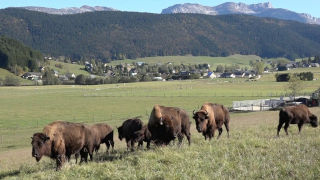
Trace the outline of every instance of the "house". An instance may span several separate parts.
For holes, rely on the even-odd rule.
[[[152,80],[155,81],[163,81],[163,78],[161,77],[153,77]]]
[[[235,75],[232,73],[225,73],[221,74],[220,78],[235,78]]]
[[[45,68],[46,67],[40,66],[39,69],[40,72],[44,72]]]
[[[256,75],[257,74],[253,71],[246,71],[244,77],[249,78],[255,77]]]
[[[39,72],[28,72],[24,74],[21,76],[21,77],[25,79],[32,80],[41,80],[42,78],[42,74]]]
[[[137,62],[137,65],[140,66],[144,65],[146,63],[142,62]]]
[[[68,73],[67,72],[66,77],[70,79],[75,79],[76,77],[77,76],[73,73]]]
[[[319,63],[311,63],[311,65],[310,63],[311,67],[320,67]]]
[[[58,79],[61,81],[68,81],[70,79],[65,75],[59,75]]]
[[[57,77],[59,76],[59,72],[56,70],[52,70],[52,74]]]
[[[92,72],[93,70],[93,65],[87,61],[85,63],[85,70],[89,72]]]
[[[213,73],[213,72],[209,71],[207,75],[207,77],[213,79],[218,77]]]
[[[130,76],[136,76],[138,74],[138,70],[136,68],[132,68],[129,72]]]
[[[236,71],[234,74],[236,78],[243,78],[245,76],[245,72],[240,71]]]

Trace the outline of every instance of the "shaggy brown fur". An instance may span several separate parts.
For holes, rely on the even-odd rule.
[[[299,133],[300,135],[301,129],[304,123],[310,123],[312,127],[317,127],[318,125],[318,121],[317,116],[316,116],[309,111],[308,107],[302,104],[301,105],[293,106],[286,107],[280,110],[279,115],[279,123],[277,131],[277,136],[279,136],[279,133],[283,125],[284,124],[285,124],[284,129],[287,135],[288,135],[288,131],[287,130],[289,126],[289,124],[296,124],[298,125]]]
[[[212,137],[214,137],[215,130],[218,129],[219,133],[218,138],[220,137],[223,130],[222,127],[224,123],[229,138],[229,125],[230,117],[228,109],[222,105],[210,103],[205,103],[198,112],[194,113],[193,112],[193,117],[195,120],[196,124],[196,128],[199,133],[203,132],[202,133],[206,140],[208,137],[210,141]]]
[[[151,139],[156,142],[155,143],[159,145],[162,144],[167,144],[171,141],[178,137],[179,141],[179,146],[184,138],[183,134],[184,135],[188,138],[187,139],[190,146],[191,141],[190,124],[189,117],[185,111],[179,108],[175,107],[168,107],[157,105],[155,105],[151,113],[148,124],[148,128],[151,134]]]
[[[141,130],[143,126],[143,122],[140,119],[136,118],[132,118],[134,119],[129,119],[123,122],[122,126],[118,127],[118,132],[119,138],[121,141],[124,137],[125,138],[127,145],[127,149],[129,150],[130,148],[133,152],[134,149],[134,146],[137,141],[138,141],[137,138],[138,138],[136,134],[135,133]]]
[[[63,121],[56,121],[44,127],[43,132],[41,133],[35,133],[32,138],[32,156],[36,158],[37,161],[40,161],[41,157],[44,155],[56,160],[57,170],[61,168],[66,159],[72,155],[79,152],[84,147],[85,143],[85,126],[81,124],[77,123],[61,122]]]

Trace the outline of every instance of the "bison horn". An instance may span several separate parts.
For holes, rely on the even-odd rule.
[[[205,111],[205,115],[207,116],[208,114],[207,110],[203,110]]]
[[[193,110],[193,115],[195,115],[195,110]]]
[[[160,117],[160,125],[163,125],[163,119],[164,118]]]

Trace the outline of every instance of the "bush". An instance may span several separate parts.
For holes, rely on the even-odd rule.
[[[6,76],[4,81],[4,85],[7,86],[20,86],[20,82],[19,79],[13,76]]]
[[[277,74],[275,75],[277,83],[278,82],[288,82],[290,78],[290,77],[288,73],[284,74]]]
[[[60,83],[59,79],[55,76],[54,75],[51,70],[47,69],[49,70],[46,70],[44,74],[42,79],[43,81],[43,85],[56,85],[60,84]]]
[[[200,74],[191,74],[190,77],[190,79],[199,79],[200,78]]]
[[[314,74],[311,72],[303,72],[298,75],[300,79],[300,80],[307,81],[312,81],[314,77]]]
[[[75,80],[75,84],[81,85],[85,85],[86,83],[86,79],[85,75],[81,74],[77,76]]]

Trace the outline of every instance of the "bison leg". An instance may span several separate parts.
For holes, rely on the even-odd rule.
[[[219,133],[217,139],[219,139],[223,131],[223,129],[221,128],[218,129]]]
[[[300,123],[298,124],[299,134],[300,134],[303,124],[304,123]]]
[[[143,140],[142,140],[138,142],[138,147],[142,147],[143,145]]]
[[[180,133],[178,135],[178,141],[179,141],[178,145],[181,146],[184,136]]]
[[[131,151],[134,151],[134,147],[135,141],[133,140],[131,140]]]
[[[227,133],[229,139],[229,123],[226,121],[224,122]]]
[[[129,152],[130,148],[130,140],[126,140],[127,145],[127,149]]]
[[[65,160],[65,156],[63,155],[58,155],[56,159],[56,163],[57,165],[56,169],[57,171],[61,169],[63,164],[64,164]]]
[[[80,165],[82,162],[86,162],[87,163],[88,156],[88,152],[84,151],[86,150],[81,150],[80,153],[81,158],[80,159]]]
[[[288,128],[290,124],[288,123],[290,122],[286,122],[284,127],[286,134],[287,136],[288,134]]]
[[[279,138],[279,133],[284,123],[284,122],[280,120],[278,126],[277,131],[277,135]]]
[[[114,151],[114,143],[113,139],[109,140],[110,143],[112,148],[112,151]]]
[[[105,142],[107,148],[107,152],[109,152],[110,144],[110,142],[108,141]]]
[[[76,165],[78,161],[78,159],[80,154],[79,153],[75,153]]]

